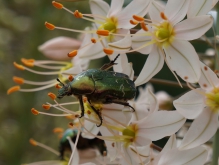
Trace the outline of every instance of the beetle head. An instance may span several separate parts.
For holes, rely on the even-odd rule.
[[[61,83],[62,86],[63,87],[58,90],[58,96],[56,96],[60,99],[67,95],[68,96],[72,94],[72,92],[71,87],[69,83],[67,84],[63,84],[58,78],[57,81]]]

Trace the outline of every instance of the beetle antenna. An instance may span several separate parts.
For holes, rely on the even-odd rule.
[[[58,77],[56,80],[63,86],[66,85],[60,81]]]

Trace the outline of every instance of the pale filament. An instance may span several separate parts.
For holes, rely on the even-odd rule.
[[[24,80],[25,85],[26,84],[35,85],[45,85],[53,83],[53,85],[56,81],[57,80],[52,80],[40,82],[30,81],[28,80]]]
[[[74,154],[76,150],[77,142],[78,144],[79,137],[81,130],[81,129],[79,126],[76,139],[74,147],[72,151],[72,153],[68,163],[68,165],[70,165],[73,158]],[[72,148],[73,145],[73,142],[72,142],[70,137],[67,137],[68,140]]]
[[[41,87],[29,89],[19,89],[19,91],[24,92],[31,92],[43,90],[48,88],[53,87],[57,84],[55,83],[51,84],[49,84]]]

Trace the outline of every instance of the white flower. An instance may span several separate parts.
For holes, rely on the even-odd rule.
[[[177,73],[181,78],[188,82],[197,82],[199,79],[201,74],[198,55],[192,45],[187,41],[196,39],[200,37],[212,26],[213,20],[211,16],[207,15],[190,18],[181,21],[186,15],[188,8],[189,4],[189,0],[169,0],[164,10],[162,6],[156,7],[158,3],[152,3],[152,8],[149,12],[152,19],[152,24],[148,22],[148,31],[141,30],[136,33],[132,38],[133,43],[132,45],[133,49],[140,52],[144,54],[149,54],[146,62],[140,74],[135,82],[136,86],[143,84],[153,77],[156,74],[160,71],[163,66],[165,60],[167,64],[172,71]]]
[[[54,60],[70,60],[70,59],[67,55],[69,52],[80,47],[81,43],[80,41],[73,38],[61,36],[49,40],[44,43],[38,47],[38,50],[44,54],[47,58]]]
[[[188,18],[189,18],[193,17],[207,14],[216,4],[219,1],[217,0],[191,0],[190,5],[189,3],[189,8],[187,14]]]
[[[177,110],[181,114],[188,119],[195,119],[192,124],[185,136],[180,147],[182,149],[186,149],[193,148],[202,144],[209,140],[215,133],[218,127],[218,117],[219,105],[218,101],[219,95],[219,80],[214,72],[209,68],[202,63],[201,64],[201,69],[202,73],[199,82],[200,88],[190,91],[182,96],[178,99],[173,102],[173,103]]]

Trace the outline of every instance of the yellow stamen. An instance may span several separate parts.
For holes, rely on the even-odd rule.
[[[130,23],[133,25],[137,25],[139,22],[135,20],[130,20]]]
[[[133,19],[135,19],[135,20],[140,22],[144,21],[144,18],[140,16],[136,15],[133,15]]]
[[[32,108],[31,111],[34,115],[38,115],[39,113],[39,111],[34,108]]]
[[[109,36],[109,31],[107,30],[98,30],[97,29],[96,34],[103,36]]]
[[[71,58],[76,56],[78,52],[77,50],[73,50],[72,52],[68,53],[68,57],[72,57]]]
[[[50,30],[54,30],[55,28],[55,26],[53,24],[46,22],[45,23],[46,28]]]
[[[142,23],[140,24],[142,29],[145,31],[148,31],[148,29],[145,23],[144,22],[140,22]]]
[[[77,18],[82,18],[83,16],[83,14],[78,11],[77,9],[74,13],[74,16]]]
[[[48,104],[43,104],[42,106],[45,110],[49,110],[51,106]]]
[[[24,79],[19,77],[13,76],[13,81],[18,84],[23,84],[24,83]]]
[[[63,128],[57,127],[53,129],[53,133],[63,133],[64,132]]]
[[[13,63],[16,68],[20,70],[25,70],[25,67],[22,65],[17,64],[15,61],[14,63]]]
[[[162,19],[167,20],[168,20],[168,19],[164,13],[162,12],[161,11],[160,15]]]
[[[74,79],[75,78],[71,75],[69,75],[68,79],[69,81],[73,81]]]
[[[57,8],[58,9],[62,9],[63,7],[64,6],[60,3],[53,1],[52,2],[53,6]]]
[[[103,51],[108,55],[112,55],[114,51],[113,49],[108,48],[104,48]]]
[[[12,93],[20,90],[20,86],[14,86],[12,87],[7,90],[7,93],[8,95]]]
[[[52,100],[55,100],[56,99],[56,95],[53,93],[49,92],[48,95]]]
[[[33,138],[29,139],[30,144],[34,146],[37,146],[37,142],[33,139],[31,139]]]

